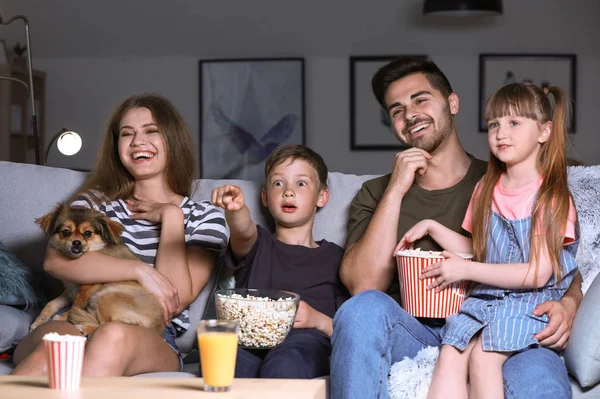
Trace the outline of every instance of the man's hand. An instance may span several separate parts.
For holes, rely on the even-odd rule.
[[[573,299],[568,297],[564,297],[559,301],[546,301],[537,306],[532,313],[537,316],[547,314],[550,319],[549,325],[535,336],[541,345],[553,350],[564,350],[568,341],[577,309],[577,305]]]
[[[427,161],[433,158],[429,153],[421,149],[415,148],[410,148],[396,154],[394,167],[391,176],[389,186],[398,191],[400,195],[404,195],[410,188],[414,181],[416,172],[422,177],[427,171],[428,165]]]
[[[244,194],[241,188],[237,186],[231,185],[226,185],[213,189],[211,197],[211,201],[214,205],[222,208],[228,211],[237,211],[241,209],[245,206],[245,199]]]

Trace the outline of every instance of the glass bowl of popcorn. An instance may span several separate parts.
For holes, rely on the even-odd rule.
[[[238,320],[240,327],[240,331],[238,335],[238,342],[241,347],[251,349],[270,349],[283,342],[292,328],[300,299],[298,294],[286,291],[271,289],[240,289],[218,290],[215,294],[215,304],[218,318],[226,320]]]

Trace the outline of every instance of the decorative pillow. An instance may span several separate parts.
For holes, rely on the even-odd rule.
[[[34,289],[34,276],[30,269],[25,265],[13,254],[8,251],[0,241],[0,304],[7,305],[23,305],[27,306],[32,305],[38,302],[39,298]]]
[[[600,305],[600,277],[597,277],[590,286],[585,295],[576,316],[567,347],[564,356],[565,362],[569,371],[578,381],[582,388],[590,387],[600,382]]]
[[[590,167],[569,167],[568,181],[578,213],[581,230],[581,238],[576,260],[583,279],[582,290],[585,294],[584,298],[576,316],[567,348],[564,355],[566,365],[569,371],[579,382],[582,387],[588,387],[600,382],[600,306],[600,278],[597,277],[600,270],[600,203],[598,199],[600,195],[600,166]]]
[[[28,334],[29,327],[32,322],[32,316],[25,312],[9,306],[0,305],[0,354],[6,351],[17,344],[24,336]]]
[[[419,351],[413,360],[407,357],[402,360],[397,362],[392,365],[388,381],[388,392],[390,399],[426,399],[429,387],[431,382],[436,361],[439,355],[439,348],[428,346]]]

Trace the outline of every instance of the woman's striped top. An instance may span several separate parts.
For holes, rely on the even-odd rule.
[[[124,243],[143,261],[154,266],[160,235],[161,223],[153,223],[143,220],[135,220],[131,218],[131,213],[127,208],[125,202],[121,199],[110,201],[95,202],[90,195],[80,195],[72,202],[71,206],[91,207],[103,213],[111,219],[122,224],[125,229],[121,237]],[[184,218],[184,230],[186,245],[191,246],[196,245],[211,250],[219,251],[226,248],[228,240],[228,234],[223,213],[208,201],[196,202],[185,196],[179,205],[183,212]],[[189,307],[171,321],[180,334],[190,328]]]

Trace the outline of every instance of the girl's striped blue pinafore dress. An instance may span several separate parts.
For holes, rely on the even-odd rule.
[[[531,314],[535,307],[545,301],[561,299],[571,283],[576,272],[575,258],[578,240],[563,247],[561,255],[563,278],[557,282],[554,275],[545,286],[537,289],[504,289],[479,283],[472,291],[461,307],[458,314],[447,319],[442,343],[451,345],[463,351],[476,332],[481,332],[484,351],[519,351],[538,344],[535,335],[548,325],[549,319],[547,315],[537,316]],[[509,220],[492,211],[490,232],[487,243],[487,263],[529,263],[530,245],[531,216],[517,220]]]

